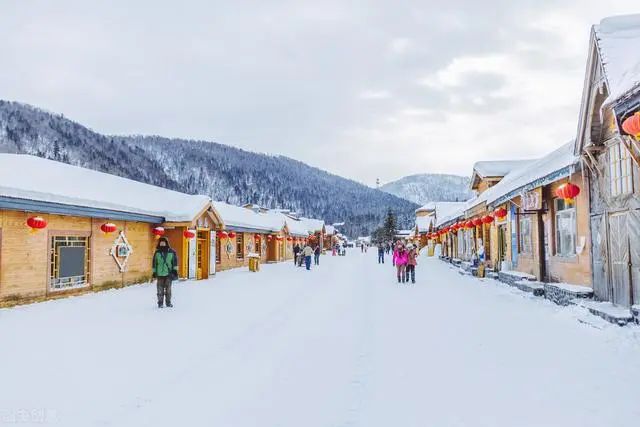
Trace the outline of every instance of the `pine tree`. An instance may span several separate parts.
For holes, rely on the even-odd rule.
[[[388,241],[392,241],[397,233],[397,224],[396,219],[391,209],[389,209],[386,218],[384,222],[383,227],[382,237]]]

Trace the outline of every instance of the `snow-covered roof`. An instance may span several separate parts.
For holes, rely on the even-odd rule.
[[[258,230],[268,232],[279,232],[284,228],[285,222],[285,215],[278,213],[263,213],[257,212],[251,209],[233,205],[218,201],[213,201],[214,208],[221,217],[223,224],[226,229]]]
[[[415,223],[417,228],[419,232],[428,232],[432,223],[433,223],[434,219],[433,215],[428,215],[430,216],[426,216],[416,217]]]
[[[0,154],[0,197],[96,209],[114,211],[132,214],[161,217],[168,222],[192,221],[211,202],[208,196],[190,195],[150,185],[113,175],[29,155],[17,154]]]
[[[325,225],[323,220],[301,217],[300,220],[305,222],[307,225],[308,231],[313,234],[317,232],[321,232],[323,228]]]
[[[480,161],[475,163],[473,167],[474,173],[478,174],[482,177],[503,177],[513,170],[526,165],[532,162],[532,160],[504,160],[500,161]]]
[[[284,214],[286,224],[289,231],[289,234],[295,237],[308,237],[309,235],[307,224],[303,221],[291,217]]]
[[[465,211],[474,206],[477,205],[478,196],[474,196],[465,202],[451,202],[445,205],[444,209],[441,209],[441,215],[436,210],[436,227],[440,227],[442,225],[458,218],[464,215]]]
[[[416,210],[415,212],[427,211],[431,211],[435,210],[435,202],[430,202],[426,204],[417,209]]]
[[[450,215],[460,209],[464,209],[467,205],[468,202],[436,202],[436,219],[444,218]]]
[[[567,169],[576,164],[579,158],[574,155],[574,140],[564,144],[559,148],[524,167],[513,171],[506,176],[498,183],[484,192],[471,203],[467,208],[467,210],[484,202],[488,205],[508,199],[523,191],[527,191],[547,183],[548,182],[542,181],[546,178],[554,178],[554,174],[561,173],[568,173]]]
[[[607,101],[616,99],[628,92],[640,84],[640,58],[638,54],[640,43],[640,14],[632,14],[605,18],[598,24],[593,27],[610,93]]]
[[[332,236],[332,235],[336,234],[336,228],[331,225],[325,225],[325,231],[326,235]]]

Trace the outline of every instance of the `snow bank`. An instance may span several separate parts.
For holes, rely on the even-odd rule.
[[[56,203],[66,205],[111,210],[120,212],[163,217],[167,221],[191,221],[210,201],[208,196],[190,195],[150,185],[108,174],[30,155],[10,154],[0,154],[0,196],[42,202]]]

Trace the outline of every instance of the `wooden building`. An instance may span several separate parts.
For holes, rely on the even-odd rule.
[[[0,154],[0,305],[60,296],[68,293],[116,287],[147,281],[151,279],[151,258],[156,245],[154,230],[163,225],[168,228],[195,227],[200,220],[206,219],[214,226],[217,216],[211,209],[210,199],[205,196],[193,196],[86,169],[27,155]],[[210,260],[203,258],[201,264],[211,267]]]
[[[306,223],[309,236],[313,245],[320,245],[320,247],[324,247],[324,241],[326,233],[325,224],[323,220],[302,217],[298,218],[305,223]]]
[[[625,120],[640,111],[640,100],[638,87],[640,83],[640,15],[606,18],[592,28],[591,32],[575,149],[575,154],[580,156],[589,185],[591,242],[592,246],[592,278],[595,298],[625,307],[640,304],[640,147],[634,137],[625,132],[622,126]]]
[[[277,262],[285,259],[285,245],[287,234],[284,218],[280,216],[272,215],[252,207],[243,207],[232,205],[222,202],[214,201],[213,206],[220,216],[222,224],[218,232],[216,252],[217,256],[216,260],[218,272],[248,265],[249,255],[258,254],[262,262]]]
[[[583,180],[578,158],[573,154],[573,141],[567,143],[540,159],[527,162],[509,172],[498,182],[490,186],[478,185],[485,188],[476,197],[441,223],[437,223],[437,228],[453,227],[457,230],[444,236],[449,256],[463,260],[470,260],[473,254],[477,252],[481,244],[484,248],[486,265],[493,270],[507,271],[511,270],[535,276],[539,281],[558,282],[590,286],[590,246],[588,189]],[[568,182],[583,190],[576,198],[566,200],[556,194],[558,188]],[[501,210],[503,216],[497,214]],[[489,221],[481,221],[488,217]]]

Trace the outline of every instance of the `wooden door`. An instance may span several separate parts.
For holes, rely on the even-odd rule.
[[[611,214],[609,218],[609,230],[610,268],[612,292],[612,303],[627,307],[631,305],[630,258],[628,216],[626,212]]]
[[[640,304],[640,211],[634,210],[629,212],[628,216],[629,236],[630,253],[631,287],[631,297],[632,305],[636,305]]]
[[[609,274],[609,260],[607,224],[607,215],[596,216],[591,218],[591,240],[592,280],[595,298],[602,301],[612,301]]]
[[[542,227],[542,253],[541,255],[542,259],[541,264],[542,262],[543,280],[546,281],[550,281],[549,268],[549,259],[551,252],[550,238],[551,236],[551,229],[549,215],[545,213],[541,215]]]
[[[508,249],[507,242],[507,231],[506,224],[503,224],[498,227],[498,267],[500,270],[502,262],[506,261],[507,249]]]

